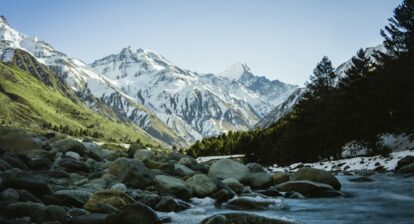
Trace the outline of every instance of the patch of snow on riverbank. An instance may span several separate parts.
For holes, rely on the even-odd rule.
[[[405,151],[394,152],[389,154],[389,157],[384,157],[379,155],[370,157],[358,157],[338,160],[317,162],[315,163],[298,163],[285,167],[279,167],[276,165],[268,168],[272,172],[280,171],[285,172],[295,172],[301,167],[305,166],[330,171],[352,171],[369,170],[373,170],[377,169],[381,167],[385,170],[392,171],[396,168],[398,161],[406,156],[414,156],[414,150],[403,150]]]

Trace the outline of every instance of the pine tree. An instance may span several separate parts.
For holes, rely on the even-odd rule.
[[[388,51],[394,56],[399,56],[409,54],[413,55],[414,45],[414,0],[404,0],[402,4],[395,9],[393,18],[389,18],[389,25],[385,26],[385,30],[381,30],[381,34],[384,38],[384,44]]]

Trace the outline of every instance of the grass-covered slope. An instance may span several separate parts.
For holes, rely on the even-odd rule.
[[[68,97],[65,88],[60,85],[59,81],[54,75],[37,63],[32,64],[30,63],[20,64],[20,67],[26,67],[31,73],[18,68],[14,65],[0,62],[0,122],[4,125],[27,128],[25,129],[41,129],[48,128],[58,130],[76,135],[85,135],[102,139],[125,140],[129,139],[134,141],[138,139],[147,144],[158,145],[160,143],[147,134],[147,133],[135,125],[126,123],[116,119],[100,115],[90,109],[84,104],[73,98]],[[20,62],[14,61],[15,65]]]

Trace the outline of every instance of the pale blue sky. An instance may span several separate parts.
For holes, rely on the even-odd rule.
[[[50,43],[57,49],[88,62],[98,59],[113,53],[117,53],[124,47],[151,49],[160,53],[179,66],[202,73],[219,73],[230,65],[239,62],[246,62],[255,74],[296,84],[303,84],[308,78],[316,64],[326,54],[336,66],[347,60],[361,47],[375,46],[383,41],[378,31],[387,24],[387,18],[391,17],[393,10],[402,0],[255,0],[211,0],[207,1],[195,0],[151,0],[144,1],[134,0],[72,0],[68,1],[50,0],[0,0],[0,13],[6,16],[13,27],[24,33],[37,36]]]

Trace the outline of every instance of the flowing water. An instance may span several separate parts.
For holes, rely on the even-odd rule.
[[[275,198],[276,205],[265,211],[245,211],[264,216],[294,220],[308,224],[328,224],[336,223],[340,224],[361,223],[372,224],[377,223],[410,224],[414,223],[414,176],[409,177],[398,175],[375,174],[369,177],[375,181],[361,183],[348,181],[356,176],[337,176],[342,185],[341,191],[347,194],[345,198],[294,199]],[[212,199],[207,198],[205,199],[195,199],[193,202],[194,208],[178,213],[160,214],[171,216],[173,223],[188,224],[197,224],[204,218],[219,213],[234,212],[226,209],[218,209],[214,207]]]

